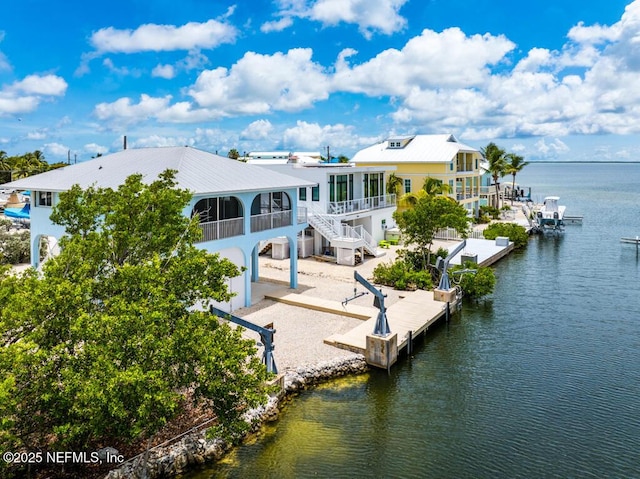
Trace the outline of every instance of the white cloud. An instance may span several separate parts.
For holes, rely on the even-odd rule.
[[[310,123],[303,121],[297,121],[296,126],[289,128],[284,131],[282,141],[284,148],[293,150],[300,149],[308,149],[326,151],[326,146],[330,146],[331,156],[341,154],[341,150],[354,150],[375,143],[377,138],[358,136],[352,126],[342,124],[326,125],[322,126],[317,123]]]
[[[211,49],[225,43],[234,43],[238,32],[234,26],[212,19],[204,23],[191,22],[179,27],[172,25],[145,24],[134,30],[120,30],[113,27],[104,28],[92,34],[90,42],[98,53],[130,53],[150,51],[167,51],[205,49]]]
[[[29,94],[48,96],[60,96],[64,95],[68,86],[66,82],[63,78],[53,75],[48,75],[42,76],[34,74],[33,75],[29,75],[22,80],[14,83],[9,89]]]
[[[402,30],[407,24],[406,19],[399,14],[400,9],[409,0],[279,0],[278,3],[280,8],[278,14],[281,18],[275,21],[264,23],[261,28],[262,32],[280,31],[291,26],[293,22],[292,18],[303,18],[320,22],[326,26],[332,26],[340,23],[357,24],[359,30],[366,38],[370,38],[374,33],[380,33],[388,35]]]
[[[170,95],[160,98],[155,98],[145,94],[141,94],[139,104],[133,104],[130,98],[121,98],[112,103],[99,103],[94,109],[94,114],[99,120],[108,121],[113,121],[126,123],[142,121],[156,116],[163,111],[167,109],[172,98]]]
[[[480,86],[487,81],[491,73],[490,67],[499,63],[516,46],[504,36],[480,35],[467,36],[458,28],[451,28],[439,33],[429,30],[424,30],[421,35],[410,39],[402,50],[392,49],[385,50],[367,62],[352,67],[348,65],[346,59],[354,54],[354,50],[348,49],[342,52],[338,59],[334,81],[334,88],[345,91],[364,93],[371,96],[382,95],[394,95],[405,96],[417,87],[423,89],[435,89],[455,87],[471,87]]]
[[[327,76],[322,67],[311,60],[313,50],[299,48],[290,50],[285,54],[278,52],[272,55],[263,55],[248,51],[231,69],[221,68],[203,71],[188,92],[200,107],[225,111],[228,115],[245,114],[264,114],[275,110],[295,111],[311,107],[314,102],[328,98],[329,88]]]
[[[547,158],[553,158],[559,156],[559,154],[568,152],[570,149],[564,142],[557,138],[554,139],[548,144],[545,138],[542,138],[535,143],[535,147],[540,155]]]
[[[312,6],[309,13],[311,19],[320,21],[326,25],[334,25],[341,22],[357,24],[362,34],[369,38],[374,33],[379,32],[388,35],[403,29],[407,20],[398,14],[400,9],[408,0],[318,0]]]
[[[260,119],[262,120],[257,120],[248,125],[240,134],[240,139],[245,140],[253,140],[266,139],[273,130],[273,125],[268,120]]]
[[[62,144],[55,142],[51,143],[44,144],[44,151],[46,155],[51,155],[57,157],[67,157],[70,150],[70,148]]]
[[[107,153],[109,150],[109,148],[95,143],[84,144],[83,150],[88,153],[92,155],[103,154]]]
[[[1,51],[0,52],[0,71],[9,71],[11,70],[11,66],[5,54]],[[4,39],[5,32],[0,30],[0,44]]]
[[[48,135],[48,131],[46,128],[42,128],[44,129],[41,129],[29,132],[26,136],[26,139],[31,140],[39,140],[37,141],[44,140]]]
[[[176,75],[175,68],[171,65],[157,65],[152,71],[152,77],[158,77],[168,79],[173,79]]]
[[[286,16],[274,21],[266,22],[259,29],[264,33],[269,33],[274,31],[278,32],[284,30],[289,27],[293,25],[293,20],[290,16]]]
[[[33,74],[0,89],[0,116],[32,112],[37,109],[42,102],[64,95],[68,86],[66,82],[63,78],[53,75],[44,75],[44,76]]]

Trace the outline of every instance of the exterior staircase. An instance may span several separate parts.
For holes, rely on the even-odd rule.
[[[377,257],[384,254],[379,251],[375,242],[371,236],[361,225],[353,227],[343,223],[331,215],[327,214],[315,205],[309,208],[308,222],[312,227],[330,242],[333,247],[349,248],[353,250],[362,247],[367,253]]]

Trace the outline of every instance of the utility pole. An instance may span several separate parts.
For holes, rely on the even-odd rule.
[[[331,158],[330,153],[330,147],[328,146],[326,147],[327,151],[327,162],[330,162]]]

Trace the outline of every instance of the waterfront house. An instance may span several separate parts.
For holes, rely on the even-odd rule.
[[[230,302],[217,307],[228,311],[251,305],[251,283],[259,279],[258,255],[260,243],[274,237],[284,238],[290,251],[290,287],[297,288],[297,236],[308,226],[306,209],[299,206],[298,188],[314,187],[314,183],[257,166],[247,164],[190,147],[155,148],[127,149],[122,151],[15,181],[5,186],[16,189],[30,189],[32,197],[31,220],[31,250],[32,266],[38,268],[40,261],[38,250],[41,238],[49,237],[60,238],[64,233],[64,229],[50,221],[51,208],[58,202],[58,194],[77,184],[84,188],[91,186],[117,188],[132,174],[142,174],[143,181],[152,182],[166,169],[176,170],[177,187],[189,190],[193,195],[191,201],[184,211],[184,215],[190,217],[198,214],[203,236],[198,246],[228,259],[239,266],[248,268],[241,276],[230,280],[230,289],[237,294]]]
[[[473,215],[477,216],[479,208],[481,177],[479,162],[482,156],[480,151],[458,141],[452,134],[441,134],[439,135],[421,135],[393,136],[381,142],[358,151],[350,161],[358,166],[378,167],[387,166],[396,168],[395,175],[402,180],[401,193],[417,192],[422,188],[426,178],[430,177],[441,181],[450,187],[451,195]]]
[[[378,247],[379,242],[385,238],[385,231],[395,226],[393,215],[396,209],[396,195],[385,193],[388,176],[395,168],[382,166],[362,167],[347,163],[329,163],[305,161],[296,156],[291,162],[284,164],[274,164],[264,167],[275,171],[309,181],[314,186],[301,186],[298,191],[298,203],[307,209],[309,227],[301,238],[299,249],[301,256],[307,256],[311,254],[333,257],[338,264],[353,265],[365,259],[365,255],[378,256],[384,253]]]

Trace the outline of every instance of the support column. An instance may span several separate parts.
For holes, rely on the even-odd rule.
[[[289,244],[290,258],[290,287],[293,289],[297,289],[298,285],[298,251],[297,236],[292,238],[288,235]]]
[[[36,234],[35,237],[31,237],[30,251],[31,257],[31,266],[37,269],[40,264],[40,250],[39,245],[41,240],[41,236]]]
[[[255,246],[252,252],[251,259],[251,282],[259,282],[259,246]]]
[[[244,280],[244,307],[251,307],[252,278],[253,272],[245,271],[241,276]],[[253,253],[248,253],[243,250],[243,252],[245,259],[245,264],[253,263]]]

